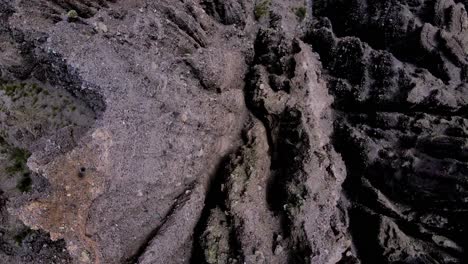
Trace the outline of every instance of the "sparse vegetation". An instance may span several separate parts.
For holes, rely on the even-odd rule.
[[[4,132],[6,136],[0,137],[1,167],[1,173],[9,182],[8,188],[12,187],[15,192],[31,192],[33,180],[31,172],[26,164],[30,154],[27,150],[12,146],[7,140],[16,131],[20,131],[26,135],[25,138],[36,138],[48,132],[64,127],[68,124],[78,125],[80,118],[84,118],[85,114],[82,110],[80,105],[76,104],[72,96],[67,93],[57,89],[49,89],[31,82],[6,81],[0,80],[0,111],[6,114],[5,117],[8,122],[1,123],[0,132]],[[9,127],[16,127],[10,131]]]
[[[28,168],[26,163],[28,158],[29,158],[30,154],[27,150],[19,148],[13,148],[7,147],[5,154],[8,153],[8,159],[11,165],[6,167],[5,170],[6,173],[11,176],[19,177],[16,186],[17,189],[22,192],[29,192],[31,189],[32,180],[31,177],[31,173]]]
[[[305,18],[307,14],[307,10],[306,7],[302,6],[300,7],[296,7],[294,11],[299,21],[305,20],[303,19]]]
[[[32,181],[29,171],[28,173],[24,173],[22,178],[18,181],[17,186],[16,186],[18,190],[19,190],[22,192],[27,192],[31,191]]]
[[[12,97],[17,94],[17,92],[21,91],[25,88],[26,84],[22,83],[18,84],[6,84],[0,85],[0,90],[4,91],[4,92],[7,96]]]
[[[42,88],[38,87],[36,84],[20,83],[2,83],[4,84],[0,84],[0,91],[3,91],[6,96],[11,97],[12,101],[14,102],[18,100],[19,99],[27,97],[34,97],[38,94],[42,92]]]
[[[257,20],[269,14],[269,10],[271,2],[271,0],[262,0],[255,6],[255,10],[254,11],[255,17]]]
[[[24,228],[26,229],[22,230],[14,236],[14,239],[17,244],[17,245],[21,245],[24,239],[34,231],[28,228]]]
[[[28,171],[26,164],[28,157],[29,159],[30,153],[26,150],[18,148],[13,148],[10,153],[9,159],[13,164],[13,165],[6,168],[6,172],[10,174],[12,174],[20,172],[24,172],[24,173]]]
[[[68,10],[67,17],[68,21],[74,21],[78,19],[79,17],[78,12],[75,10],[70,10],[69,12]]]

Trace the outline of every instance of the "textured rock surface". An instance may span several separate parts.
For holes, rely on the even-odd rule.
[[[210,263],[466,263],[468,242],[466,177],[468,170],[468,89],[468,18],[464,1],[442,0],[308,0],[183,0],[179,1],[111,0],[0,0],[0,263]]]
[[[348,175],[344,188],[350,200],[350,229],[360,260],[364,263],[464,263],[466,259],[467,235],[466,215],[467,123],[466,117],[468,98],[466,82],[467,34],[468,21],[464,3],[441,1],[316,1],[316,11],[321,17],[309,33],[307,39],[316,46],[329,75],[329,88],[336,98],[334,107],[337,111],[337,120],[335,124],[335,145],[345,161]],[[345,17],[340,12],[351,14]]]

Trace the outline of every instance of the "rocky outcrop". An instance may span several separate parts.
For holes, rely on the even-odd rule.
[[[466,111],[467,107],[466,74],[466,45],[463,40],[466,36],[467,15],[463,4],[450,1],[417,1],[411,4],[404,1],[368,2],[356,1],[345,4],[338,1],[334,3],[346,10],[353,10],[351,16],[341,17],[331,12],[331,5],[317,8],[317,13],[326,17],[319,20],[306,38],[319,52],[329,75],[329,86],[336,99],[334,107],[339,112],[335,127],[335,145],[345,160],[348,176],[344,188],[350,200],[350,229],[360,260],[365,263],[462,263],[466,256],[466,228],[464,210],[465,206],[464,173],[466,166]]]
[[[308,263],[312,262],[331,263],[338,261],[348,245],[343,234],[346,225],[338,208],[341,183],[345,176],[343,164],[331,145],[330,138],[332,127],[330,106],[333,100],[328,94],[325,83],[321,81],[320,63],[307,45],[296,39],[289,39],[281,33],[281,29],[275,27],[260,30],[255,47],[256,52],[255,64],[249,77],[251,83],[247,92],[248,101],[253,112],[264,122],[270,143],[272,159],[270,188],[268,198],[271,207],[283,218],[285,229],[281,235],[286,238],[285,249],[289,255],[288,261],[296,263]]]
[[[240,25],[244,24],[247,16],[245,6],[249,4],[245,1],[223,0],[206,0],[202,1],[202,5],[208,14],[212,16],[222,23],[227,25],[236,24]]]

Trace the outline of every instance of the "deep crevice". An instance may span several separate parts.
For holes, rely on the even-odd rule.
[[[231,153],[222,158],[216,169],[216,172],[210,180],[207,187],[207,192],[205,196],[205,200],[203,209],[199,219],[195,228],[194,227],[193,240],[192,251],[190,261],[191,264],[197,264],[206,263],[204,255],[204,250],[200,242],[203,234],[206,229],[211,212],[216,207],[220,206],[223,211],[227,210],[224,203],[226,196],[221,187],[225,181],[226,173],[226,169],[229,164],[231,160]]]
[[[190,195],[195,187],[197,183],[190,184],[175,197],[175,202],[171,206],[167,212],[163,217],[159,225],[150,232],[146,237],[143,242],[138,248],[136,252],[132,256],[127,259],[125,263],[130,264],[136,264],[140,258],[146,251],[149,246],[153,240],[157,238],[162,228],[164,228],[166,224],[177,211],[181,207],[190,199]]]

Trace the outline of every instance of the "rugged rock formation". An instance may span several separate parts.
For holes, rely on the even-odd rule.
[[[336,98],[334,107],[337,111],[337,120],[335,124],[335,145],[345,161],[348,175],[344,188],[350,200],[350,230],[361,261],[365,263],[465,263],[467,242],[466,186],[467,154],[466,141],[468,92],[466,84],[466,59],[468,46],[466,42],[468,22],[464,4],[451,1],[367,1],[335,2],[317,1],[317,14],[322,16],[308,34],[307,41],[316,46],[329,75],[329,88]],[[338,5],[340,12],[351,12],[350,16],[342,16],[336,11]]]
[[[116,0],[112,1],[64,0],[0,0],[0,259],[6,263],[250,263],[464,263],[468,246],[466,174],[468,170],[468,89],[468,18],[464,1],[444,0],[317,0],[313,1],[293,0],[184,0],[178,1]]]

